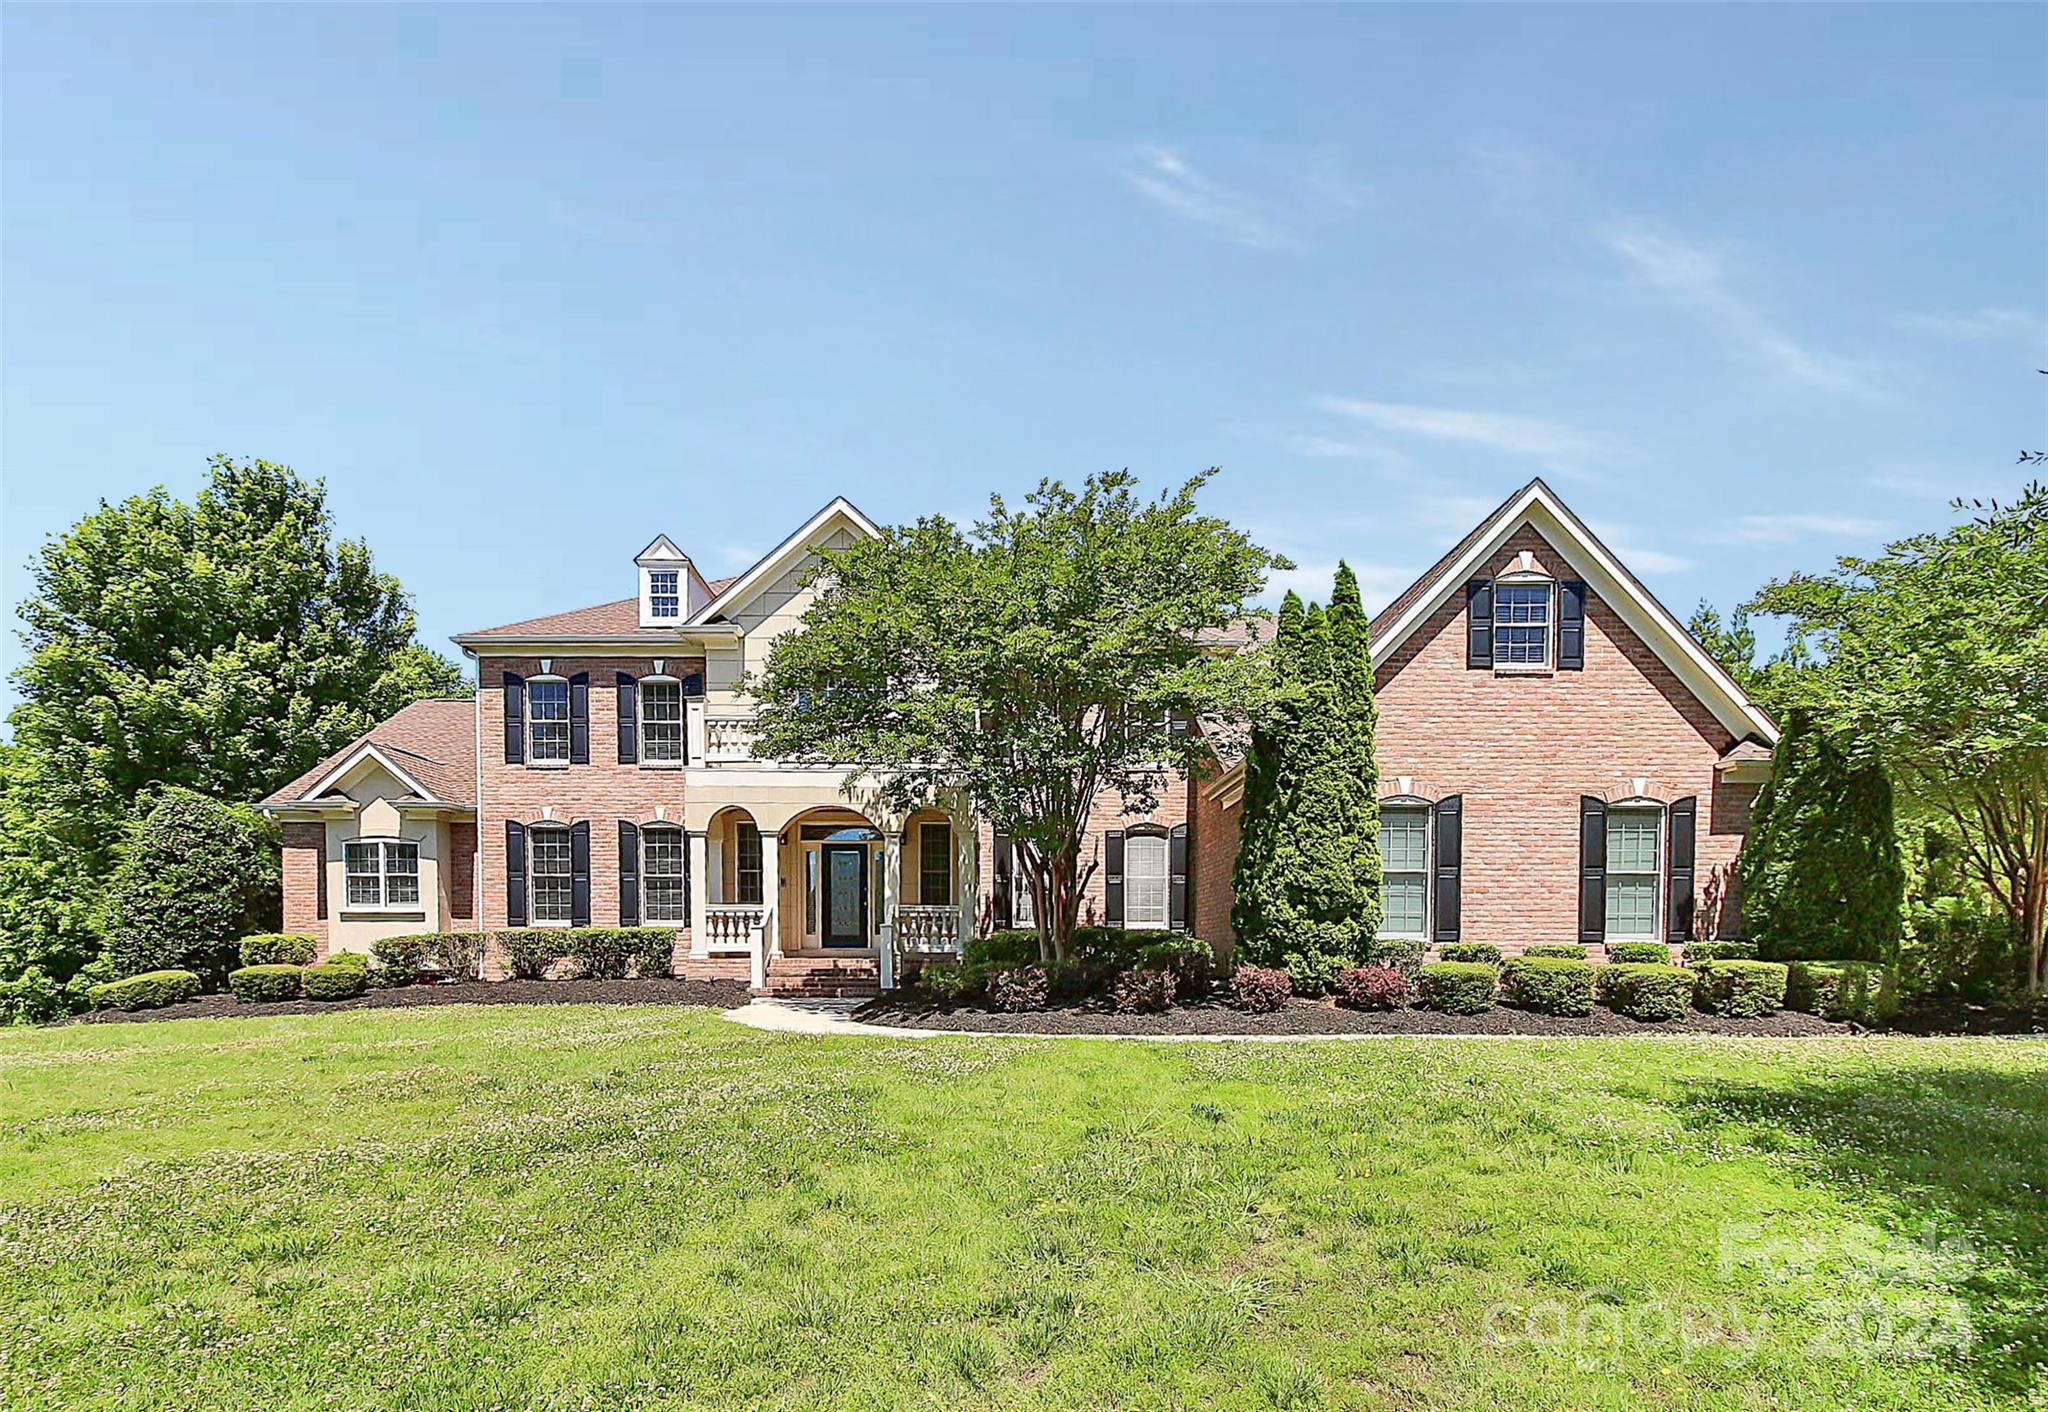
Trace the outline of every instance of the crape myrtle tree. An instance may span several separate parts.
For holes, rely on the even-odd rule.
[[[1046,479],[1015,509],[993,496],[987,516],[965,529],[940,516],[893,528],[845,549],[822,549],[808,579],[817,591],[798,626],[775,640],[763,669],[745,684],[760,703],[758,755],[787,759],[861,762],[858,776],[894,808],[917,807],[955,796],[1012,839],[1018,872],[1036,897],[1042,959],[1066,960],[1096,859],[1083,856],[1085,825],[1099,797],[1114,796],[1131,812],[1150,810],[1173,771],[1201,769],[1210,759],[1210,743],[1185,728],[1192,718],[1243,719],[1264,699],[1264,656],[1219,652],[1203,640],[1250,616],[1268,570],[1287,564],[1195,504],[1213,469],[1150,501],[1128,471],[1089,476],[1079,491]]]
[[[1810,646],[1817,665],[1797,678],[1799,698],[1837,737],[1875,750],[1900,786],[1952,823],[1971,872],[2012,919],[2029,953],[2028,985],[2036,995],[2048,989],[2048,615],[2048,489],[2035,482],[2009,503],[1954,503],[1968,518],[1948,529],[1894,542],[1880,558],[1840,558],[1835,572],[1797,576],[1765,586],[1751,606],[1786,619],[1790,637]]]

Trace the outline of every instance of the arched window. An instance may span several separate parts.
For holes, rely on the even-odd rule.
[[[528,871],[531,919],[538,924],[570,924],[573,919],[573,880],[570,829],[560,824],[537,824],[527,830],[529,861]]]

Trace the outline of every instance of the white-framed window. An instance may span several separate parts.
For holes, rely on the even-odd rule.
[[[562,677],[536,677],[528,680],[526,692],[529,760],[534,763],[568,762],[570,758],[570,722],[569,683]]]
[[[746,905],[760,905],[763,900],[763,862],[762,841],[758,826],[751,822],[743,821],[737,825],[735,840],[735,889],[737,902]]]
[[[1662,809],[1657,805],[1609,807],[1606,818],[1605,930],[1607,940],[1656,940],[1658,934]]]
[[[1012,897],[1012,914],[1011,925],[1018,929],[1032,929],[1037,926],[1034,896],[1030,877],[1021,866],[1013,866],[1011,887]]]
[[[687,879],[687,838],[679,827],[651,824],[641,830],[642,858],[641,878],[643,919],[647,924],[679,924],[688,922]]]
[[[680,616],[680,570],[651,570],[648,575],[650,614],[656,618],[674,618]]]
[[[1429,810],[1425,804],[1382,806],[1380,840],[1382,853],[1384,917],[1379,931],[1382,935],[1413,938],[1426,936],[1428,887],[1428,838]]]
[[[570,829],[561,825],[535,825],[528,830],[530,915],[535,924],[570,924],[573,919],[573,885]]]
[[[417,843],[394,840],[364,839],[344,842],[345,886],[346,905],[352,909],[375,909],[418,908],[420,901],[419,852]]]
[[[951,872],[952,830],[949,822],[926,822],[919,827],[919,900],[922,905],[933,906],[951,905]]]
[[[1125,839],[1124,914],[1126,928],[1166,928],[1169,924],[1168,838],[1164,833],[1132,833]]]
[[[1493,661],[1497,667],[1536,669],[1550,666],[1553,584],[1547,580],[1496,580],[1493,593],[1494,625]]]
[[[640,756],[642,763],[666,764],[683,762],[685,750],[683,682],[668,678],[651,678],[640,681],[638,693],[640,716]]]

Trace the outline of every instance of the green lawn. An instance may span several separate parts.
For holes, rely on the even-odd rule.
[[[565,1007],[428,1009],[0,1033],[0,1402],[10,1407],[346,1408],[827,1407],[1943,1408],[2048,1405],[2048,1046],[2000,1041],[1386,1041],[1292,1045],[802,1039],[750,1032],[698,1011]]]

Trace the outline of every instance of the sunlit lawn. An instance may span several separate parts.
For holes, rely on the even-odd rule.
[[[565,1007],[428,1009],[0,1033],[0,1404],[47,1408],[1118,1407],[2043,1407],[2048,1395],[2048,1046],[2011,1041],[1386,1041],[1259,1046],[1036,1041],[799,1039],[749,1032],[702,1011]]]

